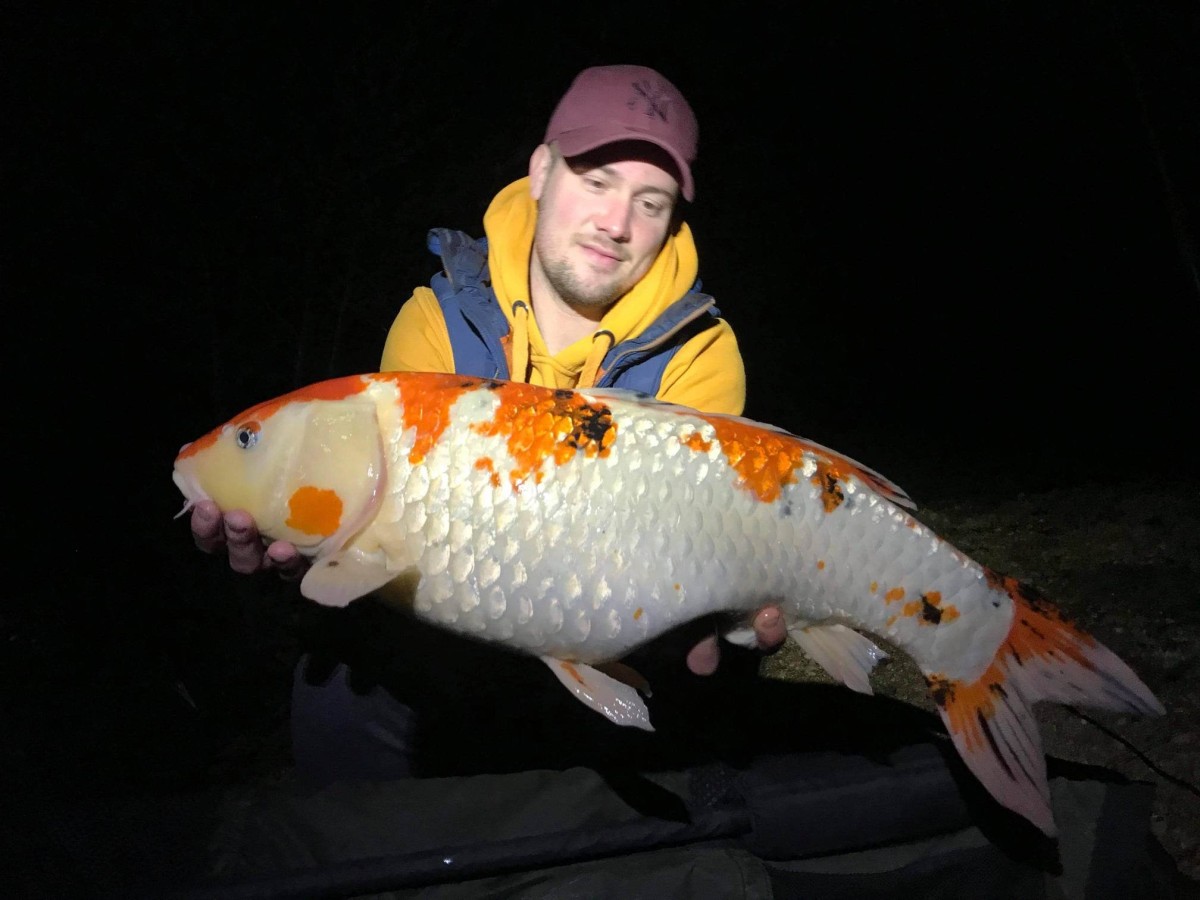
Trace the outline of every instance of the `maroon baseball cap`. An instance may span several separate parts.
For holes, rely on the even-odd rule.
[[[692,109],[677,88],[658,72],[644,66],[616,65],[587,68],[578,75],[555,109],[546,131],[545,142],[557,141],[563,155],[569,158],[618,141],[647,141],[666,151],[678,166],[683,196],[690,202],[694,196],[694,185],[690,165],[697,155],[698,125]]]

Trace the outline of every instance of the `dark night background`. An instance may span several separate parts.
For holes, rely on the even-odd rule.
[[[254,735],[287,704],[285,655],[287,608],[278,585],[235,577],[194,550],[169,473],[176,448],[249,404],[321,378],[373,369],[397,307],[436,270],[423,236],[434,225],[480,233],[482,212],[497,190],[522,174],[555,102],[583,66],[634,61],[659,68],[690,98],[702,126],[694,227],[704,283],[740,336],[749,371],[750,415],[822,442],[883,471],[922,504],[957,491],[993,497],[1087,481],[1120,486],[1158,471],[1191,478],[1200,292],[1200,53],[1195,2],[746,3],[670,13],[653,4],[554,6],[530,16],[524,4],[421,2],[280,10],[171,3],[122,6],[122,12],[7,4],[3,34],[5,254],[10,481],[33,521],[16,559],[3,627],[5,778],[93,792],[188,788],[233,779],[256,764]]]

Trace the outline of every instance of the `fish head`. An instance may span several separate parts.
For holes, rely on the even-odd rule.
[[[304,556],[319,557],[333,553],[370,522],[382,499],[386,482],[386,460],[375,404],[368,396],[356,395],[333,399],[291,398],[287,396],[249,409],[182,448],[174,461],[173,480],[185,497],[184,513],[200,500],[213,500],[222,511],[240,509],[249,512],[265,539],[291,541]]]

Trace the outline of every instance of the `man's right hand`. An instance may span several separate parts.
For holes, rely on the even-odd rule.
[[[275,570],[286,579],[298,578],[306,567],[306,562],[292,543],[277,540],[266,547],[252,517],[243,510],[232,510],[223,515],[213,501],[202,501],[194,505],[190,521],[193,537],[198,548],[207,553],[216,553],[224,546],[228,556],[230,567],[236,572],[250,574],[261,571]]]

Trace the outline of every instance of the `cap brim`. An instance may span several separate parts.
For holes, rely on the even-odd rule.
[[[610,144],[626,142],[638,142],[652,144],[666,153],[675,164],[682,196],[691,203],[694,198],[694,185],[690,165],[677,151],[652,135],[624,125],[610,123],[605,125],[596,125],[561,133],[552,139],[557,142],[560,152],[566,157],[574,157]]]

